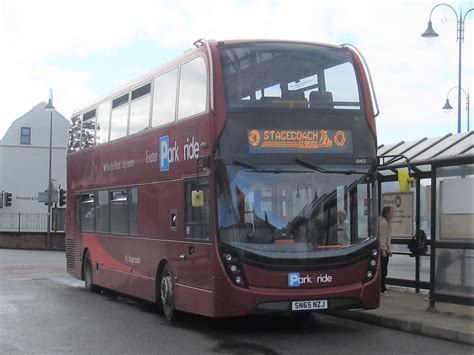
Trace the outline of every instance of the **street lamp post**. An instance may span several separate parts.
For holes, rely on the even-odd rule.
[[[50,127],[49,132],[50,136],[49,143],[49,164],[48,187],[48,198],[47,231],[47,239],[46,243],[47,245],[47,249],[50,249],[51,245],[51,217],[52,195],[52,191],[54,187],[52,183],[51,174],[52,168],[51,170],[52,164],[52,120],[54,107],[53,104],[53,98],[52,91],[50,88],[50,94],[47,106],[46,105],[45,109],[50,112]]]
[[[437,7],[442,6],[446,6],[450,8],[455,13],[457,21],[457,40],[459,44],[458,55],[458,133],[462,132],[461,131],[461,74],[462,66],[461,64],[462,44],[464,41],[464,26],[466,17],[474,8],[469,9],[463,16],[461,9],[459,15],[459,17],[457,12],[450,4],[440,3],[433,7],[430,13],[429,17],[428,26],[425,32],[420,36],[427,38],[431,38],[438,37],[438,34],[434,30],[432,26],[431,16],[433,12]]]
[[[470,130],[470,109],[469,104],[470,106],[469,97],[469,91],[466,92],[465,90],[461,88],[461,91],[464,93],[466,101],[467,121],[467,132],[471,131]],[[442,109],[447,110],[453,109],[449,102],[449,96],[451,92],[453,89],[457,89],[459,87],[452,87],[448,92],[446,96],[446,102]]]

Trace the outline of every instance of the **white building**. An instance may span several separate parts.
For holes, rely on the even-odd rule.
[[[24,215],[47,214],[47,206],[38,202],[38,193],[46,190],[48,186],[50,133],[50,123],[51,111],[45,110],[46,102],[41,102],[35,106],[28,112],[14,121],[0,142],[0,191],[12,193],[12,205],[8,207],[4,206],[0,210],[0,228],[6,224],[12,224],[11,217],[20,214]],[[51,177],[55,186],[59,191],[59,185],[66,190],[66,162],[69,121],[57,111],[52,110],[52,170]]]

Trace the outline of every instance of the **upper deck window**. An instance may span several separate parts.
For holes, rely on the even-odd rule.
[[[129,94],[125,94],[113,100],[112,105],[112,109],[118,108],[119,107],[123,105],[128,103]]]
[[[174,69],[159,76],[154,80],[152,126],[155,127],[163,125],[175,121],[176,104],[176,100],[178,69]]]
[[[82,119],[81,140],[81,150],[95,145],[96,139],[96,110],[94,109],[84,114]]]
[[[117,98],[112,101],[112,110],[110,128],[110,140],[111,140],[126,136],[127,132],[128,118],[128,111],[129,107],[128,105],[129,97],[128,93]]]
[[[197,115],[206,111],[207,89],[207,76],[206,63],[202,57],[198,57],[185,64],[181,68],[180,87],[179,96],[178,119],[181,119]]]
[[[149,127],[151,98],[150,97],[151,84],[149,83],[145,85],[132,91],[131,96],[132,101],[130,111],[130,123],[129,134],[135,133],[145,129]]]
[[[271,108],[339,109],[362,110],[362,105],[360,92],[351,54],[341,49],[315,45],[291,43],[258,43],[252,44],[222,45],[219,49],[227,100],[229,110],[252,107]]]
[[[108,142],[109,138],[110,115],[111,111],[111,103],[112,102],[108,101],[103,103],[98,107],[96,137],[96,143],[99,144]]]

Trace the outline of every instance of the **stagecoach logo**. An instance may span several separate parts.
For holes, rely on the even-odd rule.
[[[250,129],[248,133],[249,153],[296,153],[300,152],[337,153],[352,153],[352,147],[351,132],[343,130],[328,130],[324,129],[312,130],[300,130],[288,129],[284,130],[272,129]]]
[[[257,146],[260,142],[260,134],[258,130],[251,130],[248,137],[249,143],[250,145],[254,147]]]

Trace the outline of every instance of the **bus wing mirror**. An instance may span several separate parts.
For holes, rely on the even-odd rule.
[[[193,190],[192,193],[192,207],[203,207],[204,205],[204,195],[203,190]]]

